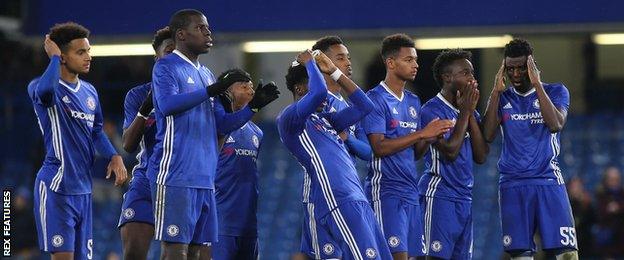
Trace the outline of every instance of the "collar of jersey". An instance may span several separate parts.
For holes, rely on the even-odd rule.
[[[399,97],[390,89],[389,88],[384,81],[381,81],[380,84],[387,92],[397,99],[397,100],[402,101],[405,95],[403,94],[405,93],[400,93],[402,94],[401,97]]]
[[[332,92],[328,90],[328,94],[332,95],[332,96],[341,101],[344,101],[344,98],[339,94],[337,95]]]
[[[197,64],[193,63],[189,58],[182,53],[176,49],[172,52],[174,53],[193,66],[194,68],[199,69],[200,67],[200,65],[198,61]]]
[[[452,109],[457,113],[461,112],[460,111],[452,105],[449,101],[445,99],[443,95],[440,93],[439,92],[436,96],[441,100],[442,100],[444,104],[445,104]]]
[[[63,80],[59,79],[59,83],[64,86],[71,91],[75,93],[80,89],[81,85],[80,80],[78,82],[76,86],[76,88],[72,88],[69,84],[65,83]]]
[[[515,87],[512,86],[512,89],[514,93],[520,96],[525,97],[526,97],[530,95],[536,91],[535,88],[530,89],[530,90],[523,94],[518,92],[515,88]]]

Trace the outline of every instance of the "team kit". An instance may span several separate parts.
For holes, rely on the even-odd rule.
[[[439,93],[424,103],[404,86],[415,79],[419,68],[414,40],[402,33],[384,37],[380,53],[385,66],[385,79],[365,92],[353,81],[348,45],[337,36],[323,36],[308,50],[302,50],[284,73],[289,94],[280,96],[293,101],[275,118],[280,140],[304,170],[301,197],[303,218],[300,253],[311,259],[472,259],[473,246],[472,193],[474,164],[485,164],[490,145],[500,131],[502,150],[498,163],[502,249],[513,259],[532,259],[538,248],[533,236],[539,233],[541,248],[554,259],[578,259],[574,221],[558,158],[560,151],[560,134],[566,121],[570,100],[568,89],[561,83],[542,83],[529,41],[514,38],[506,46],[485,111],[476,111],[480,95],[470,52],[459,49],[443,50],[436,58],[432,69]],[[207,18],[198,10],[186,9],[174,13],[168,25],[155,33],[152,44],[156,53],[151,82],[129,89],[124,102],[123,150],[139,153],[123,201],[118,224],[122,240],[124,259],[146,259],[151,241],[161,241],[161,259],[258,259],[257,209],[259,189],[258,152],[276,144],[263,144],[263,131],[250,118],[281,95],[275,82],[253,84],[250,74],[236,67],[217,75],[198,61],[198,56],[207,53],[214,44]],[[97,154],[109,160],[107,175],[119,187],[129,180],[123,161],[103,131],[103,113],[95,86],[79,78],[90,71],[89,30],[77,23],[69,22],[53,26],[43,42],[50,61],[44,73],[27,86],[44,140],[46,154],[34,184],[34,209],[40,249],[55,259],[93,259],[92,183],[90,170]],[[361,181],[354,165],[359,161],[368,162],[366,180]],[[416,172],[417,160],[424,160],[424,172]]]

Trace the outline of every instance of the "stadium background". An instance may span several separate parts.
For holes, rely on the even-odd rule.
[[[32,184],[43,157],[41,136],[26,90],[27,82],[42,73],[48,62],[42,47],[43,36],[54,23],[73,21],[83,24],[91,30],[91,45],[149,43],[154,31],[166,25],[171,14],[180,8],[196,8],[206,13],[216,46],[199,60],[217,74],[230,67],[241,67],[251,72],[254,80],[277,81],[282,93],[280,99],[261,111],[254,119],[265,132],[264,146],[260,153],[260,197],[258,216],[262,259],[288,259],[298,250],[301,220],[300,188],[302,181],[302,170],[280,142],[275,126],[275,115],[293,98],[285,87],[284,75],[297,50],[311,47],[311,42],[325,35],[340,35],[351,53],[355,82],[365,89],[375,85],[385,76],[379,53],[381,38],[391,33],[404,32],[418,40],[440,38],[451,47],[463,46],[472,51],[481,95],[479,110],[483,111],[502,57],[502,47],[510,36],[524,37],[533,44],[538,65],[546,82],[564,82],[571,94],[570,116],[562,134],[560,163],[573,200],[581,258],[624,257],[624,194],[619,181],[619,189],[602,185],[603,174],[611,165],[614,172],[624,166],[624,68],[624,34],[614,35],[610,33],[624,33],[624,2],[603,0],[591,1],[342,1],[318,0],[313,2],[295,1],[173,1],[119,0],[99,1],[3,0],[0,4],[0,168],[0,186],[14,190],[13,250],[38,259],[32,214]],[[106,131],[120,152],[123,99],[129,88],[150,80],[153,58],[149,54],[133,56],[99,56],[93,58],[91,72],[83,77],[98,87],[106,121]],[[474,213],[474,259],[499,259],[503,256],[498,215],[496,162],[500,153],[500,138],[497,138],[485,165],[475,167]],[[98,160],[93,170],[94,186],[94,228],[95,259],[117,259],[121,251],[117,223],[123,190],[103,178],[106,162]],[[431,73],[431,66],[436,55],[444,46],[437,42],[418,41],[420,67],[415,83],[407,87],[426,101],[438,91]],[[123,154],[129,170],[135,162],[133,155]],[[451,39],[447,37],[477,37],[492,36],[480,42],[473,38]],[[255,41],[290,41],[271,42],[266,46],[253,45]],[[150,255],[156,257],[158,248],[154,247]],[[365,174],[365,165],[359,165],[361,174]]]

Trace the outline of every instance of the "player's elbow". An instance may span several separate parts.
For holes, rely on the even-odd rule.
[[[458,152],[446,152],[442,153],[442,155],[445,161],[453,163],[451,162],[454,162],[456,160],[459,154],[459,150]]]
[[[133,153],[136,149],[136,145],[133,145],[128,142],[124,141],[122,146],[125,152],[126,151],[128,153]]]
[[[552,126],[550,126],[548,127],[550,132],[552,133],[556,133],[560,132],[563,128],[562,124],[557,123]]]
[[[473,157],[473,161],[478,164],[484,164],[487,160],[487,156],[483,155],[479,156],[477,156]]]
[[[132,153],[136,150],[137,146],[137,145],[130,141],[125,131],[124,132],[122,135],[122,146],[125,152]]]
[[[390,154],[388,149],[384,149],[382,146],[382,145],[377,144],[379,145],[371,145],[371,149],[374,156],[378,158],[384,157]]]
[[[493,142],[496,136],[494,131],[489,131],[485,129],[483,131],[483,136],[486,142],[489,143]]]

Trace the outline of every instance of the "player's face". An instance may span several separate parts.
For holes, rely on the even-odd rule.
[[[67,46],[64,52],[62,52],[62,61],[66,68],[71,72],[77,74],[85,74],[89,72],[91,59],[90,52],[90,46],[89,42],[87,38],[73,39]]]
[[[167,39],[163,41],[159,47],[156,53],[156,59],[158,59],[164,57],[164,56],[169,54],[172,53],[175,48],[175,45],[172,39]]]
[[[200,54],[207,53],[213,45],[211,34],[207,20],[205,16],[194,15],[190,17],[191,21],[188,27],[183,30],[184,38],[185,43],[190,50],[195,53]]]
[[[530,84],[530,81],[528,75],[527,56],[517,57],[513,58],[509,57],[505,57],[505,70],[507,77],[511,82],[514,87],[519,87]]]
[[[413,81],[417,73],[419,66],[417,62],[417,53],[415,48],[402,47],[396,56],[392,59],[391,63],[394,63],[390,66],[393,68],[394,72],[401,80],[408,81]]]
[[[348,50],[345,45],[341,44],[336,44],[331,46],[326,54],[337,68],[340,69],[343,74],[350,78],[352,74],[351,59]]]
[[[254,95],[254,91],[253,86],[251,81],[246,82],[237,82],[230,86],[229,90],[232,96],[234,105],[236,107],[242,107],[246,105],[250,102]]]
[[[467,86],[469,82],[475,80],[474,75],[474,69],[472,63],[466,59],[457,60],[452,63],[449,67],[450,71],[448,74],[450,78],[451,84],[450,84],[452,93]]]

